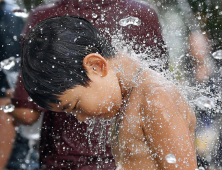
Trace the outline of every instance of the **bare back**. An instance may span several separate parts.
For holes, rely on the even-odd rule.
[[[173,170],[177,168],[185,170],[193,170],[197,168],[194,141],[194,134],[196,121],[195,116],[191,108],[178,92],[176,88],[161,76],[150,70],[146,72],[141,73],[141,78],[142,82],[139,87],[134,87],[129,99],[125,112],[116,117],[116,123],[113,129],[113,135],[111,141],[114,157],[117,163],[119,169],[129,170],[132,169],[157,170],[164,169]],[[174,156],[176,162],[170,164],[167,159],[167,155]]]

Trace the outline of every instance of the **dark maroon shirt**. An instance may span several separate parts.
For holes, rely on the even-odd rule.
[[[50,4],[38,7],[30,15],[23,31],[24,36],[28,33],[30,29],[42,20],[50,17],[67,15],[80,16],[85,18],[91,22],[109,41],[111,40],[110,36],[115,35],[120,31],[122,32],[123,38],[128,44],[133,43],[133,48],[137,53],[140,51],[147,51],[147,57],[161,58],[166,61],[166,68],[167,66],[167,58],[165,46],[162,38],[160,25],[155,11],[149,7],[146,3],[133,0],[93,0],[89,1],[79,0],[60,0],[54,4]],[[98,121],[90,135],[90,140],[93,146],[90,146],[88,141],[89,133],[87,130],[87,124],[78,122],[78,121],[74,116],[63,113],[59,113],[47,111],[44,116],[41,135],[40,152],[40,159],[41,169],[67,170],[69,169],[88,170],[99,169],[110,170],[115,169],[115,163],[111,153],[110,145],[106,137],[106,151],[104,152],[99,145],[99,135],[101,132],[101,125]],[[27,100],[28,96],[22,84],[21,78],[19,78],[12,103],[17,107],[38,108],[37,106]],[[120,20],[129,16],[138,17],[141,21],[141,26],[130,25],[122,28],[119,24]],[[142,47],[139,50],[138,47]]]

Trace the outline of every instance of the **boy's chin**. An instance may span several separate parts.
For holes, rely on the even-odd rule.
[[[80,116],[77,115],[76,118],[79,120],[77,121],[84,122],[87,124],[89,124],[85,122],[91,122],[91,120],[99,119],[97,120],[101,119],[105,119],[107,120],[111,119],[116,116],[119,112],[119,110],[113,110],[110,112],[104,113],[98,114],[100,115],[95,115],[91,117],[84,118]]]
[[[94,122],[102,121],[103,120],[107,120],[107,121],[111,120],[114,116],[103,116],[101,113],[101,115],[93,117],[89,117],[87,118],[83,121],[82,121],[78,119],[79,122],[84,122],[84,123],[89,125],[93,123]]]
[[[101,114],[97,116],[96,117],[96,118],[101,119],[107,119],[107,120],[112,118],[116,115],[114,114],[109,114],[111,113],[107,114]]]

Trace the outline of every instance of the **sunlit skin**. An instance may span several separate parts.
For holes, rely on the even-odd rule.
[[[196,121],[195,116],[191,108],[183,98],[174,86],[163,77],[157,73],[148,69],[138,72],[140,65],[136,62],[126,56],[120,54],[116,57],[108,60],[97,54],[88,54],[83,61],[83,65],[91,81],[87,87],[77,86],[72,89],[65,91],[64,95],[58,96],[61,101],[59,105],[55,104],[51,104],[53,111],[62,111],[71,112],[76,115],[78,120],[83,121],[89,117],[115,117],[112,130],[111,143],[113,154],[116,162],[117,168],[127,170],[143,170],[160,170],[164,169],[171,170],[179,169],[188,170],[194,170],[197,166],[194,142],[194,133]],[[176,158],[176,164],[170,164],[164,157],[169,154],[173,154]],[[126,105],[123,101],[130,97]],[[132,80],[136,78],[136,83]],[[119,118],[123,116],[123,120]]]

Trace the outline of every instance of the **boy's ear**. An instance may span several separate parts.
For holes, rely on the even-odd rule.
[[[99,54],[95,53],[90,53],[92,54],[88,54],[83,60],[83,65],[85,69],[86,69],[88,73],[92,73],[97,74],[103,77],[107,75],[108,71],[108,66],[107,68],[108,63],[107,63],[106,59]]]

